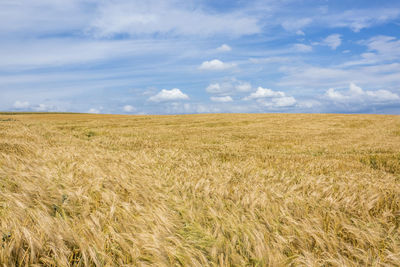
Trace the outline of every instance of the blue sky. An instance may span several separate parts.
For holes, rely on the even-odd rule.
[[[278,0],[219,0],[145,0],[1,0],[0,5],[0,111],[58,111],[125,114],[163,114],[235,112],[311,112],[400,114],[400,1]]]

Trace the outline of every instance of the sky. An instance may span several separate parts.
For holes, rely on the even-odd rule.
[[[0,0],[0,111],[77,112],[123,114],[177,114],[200,113],[355,113],[400,114],[400,1],[396,0],[252,0],[22,0]]]

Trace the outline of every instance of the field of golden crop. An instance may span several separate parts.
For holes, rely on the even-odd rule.
[[[400,262],[400,116],[351,115],[259,114],[229,114],[166,116],[132,116],[61,114],[2,114],[0,120],[0,260],[3,266],[38,265],[55,266],[277,266],[397,266]]]

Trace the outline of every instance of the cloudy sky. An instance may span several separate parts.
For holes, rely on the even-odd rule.
[[[58,111],[131,114],[168,114],[222,112],[317,112],[400,114],[400,1],[396,0],[253,0],[31,0],[0,0],[0,110],[15,111]]]

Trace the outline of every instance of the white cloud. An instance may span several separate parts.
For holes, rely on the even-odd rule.
[[[180,3],[173,0],[160,1],[152,0],[143,1],[139,0],[120,0],[118,1],[101,1],[98,8],[98,13],[96,18],[91,25],[91,29],[96,34],[100,36],[111,36],[121,34],[127,34],[133,36],[146,34],[181,35],[209,36],[218,34],[234,36],[238,36],[257,33],[261,31],[257,18],[238,11],[231,13],[207,13],[197,5],[189,1]]]
[[[99,114],[100,112],[100,110],[95,108],[90,108],[88,111],[88,113]]]
[[[395,52],[398,56],[400,53],[400,41],[396,39],[396,37],[380,35],[381,36],[376,36],[371,38],[367,41],[365,43],[368,47],[371,50],[375,50],[381,53],[386,52]]]
[[[329,88],[326,92],[326,96],[327,96],[331,99],[336,100],[340,100],[344,98],[346,98],[339,92],[338,92],[333,88]]]
[[[123,111],[128,112],[132,112],[136,110],[133,106],[129,105],[125,105],[123,108]]]
[[[212,100],[210,101],[217,102],[232,102],[233,100],[231,96],[224,96],[222,97],[213,97],[209,98]]]
[[[294,106],[296,103],[297,102],[295,98],[293,97],[289,97],[285,96],[283,97],[273,98],[268,100],[262,99],[261,99],[257,102],[261,104],[264,106],[272,108],[280,108]]]
[[[149,98],[148,100],[154,102],[163,102],[170,101],[185,100],[189,99],[189,96],[183,93],[180,89],[175,88],[170,90],[163,89],[157,94]]]
[[[241,93],[251,91],[252,87],[250,83],[248,82],[238,80],[235,78],[229,78],[231,79],[226,79],[220,82],[212,83],[206,88],[206,92],[213,94],[228,94]]]
[[[238,82],[240,83],[235,86],[235,87],[237,91],[242,92],[247,92],[251,90],[252,88],[251,84],[247,82]]]
[[[40,104],[38,105],[34,107],[33,106],[33,110],[40,112],[53,111],[54,111],[54,107],[50,105],[42,104]]]
[[[400,102],[400,97],[398,94],[391,92],[387,90],[365,91],[360,87],[353,83],[350,83],[349,89],[346,91],[339,91],[333,88],[328,89],[325,94],[326,97],[334,101],[346,103],[369,103],[373,104],[389,102]]]
[[[400,99],[399,95],[391,92],[387,90],[379,90],[375,91],[366,91],[365,93],[367,96],[372,98],[377,101],[395,101],[400,100]]]
[[[229,45],[225,44],[224,44],[217,48],[217,51],[222,52],[228,52],[232,50],[232,49]]]
[[[84,7],[86,1],[76,0],[63,1],[41,0],[32,1],[28,0],[8,1],[4,1],[0,1],[0,35],[9,33],[27,35],[61,32],[71,30],[81,30],[90,20],[90,14],[86,13],[86,9]],[[69,18],[74,17],[74,19]]]
[[[279,91],[274,91],[270,89],[266,88],[258,87],[256,91],[252,93],[248,96],[243,99],[244,100],[256,100],[256,102],[262,106],[267,107],[272,109],[279,108],[289,107],[293,106],[297,103],[295,98],[290,96],[286,96],[285,92]]]
[[[204,61],[199,67],[200,70],[212,70],[212,71],[216,70],[216,71],[229,69],[234,67],[237,65],[233,63],[225,63],[217,59],[213,59],[215,60],[208,61]]]
[[[371,87],[386,87],[386,89],[397,90],[400,83],[400,75],[397,74],[400,72],[400,63],[389,63],[391,64],[386,64],[366,66],[360,66],[349,68],[345,66],[325,67],[321,67],[306,65],[300,65],[293,67],[281,67],[279,70],[284,73],[283,77],[277,84],[280,86],[302,89],[314,90],[320,90],[320,88],[340,88],[351,82],[358,84],[367,84]]]
[[[180,50],[182,46],[188,47],[186,45],[168,40],[159,40],[155,42],[151,40],[99,40],[67,38],[63,38],[30,39],[25,41],[15,42],[12,40],[7,40],[0,42],[0,68],[9,67],[36,67],[59,66],[70,64],[84,64],[89,62],[140,56],[150,53],[155,54],[164,54],[171,53],[172,48]]]
[[[358,32],[363,29],[382,24],[388,21],[398,18],[400,14],[400,9],[396,8],[371,8],[369,9],[359,9],[349,10],[342,12],[338,12],[334,14],[330,15],[325,15],[321,18],[322,22],[326,23],[331,27],[347,27],[354,31],[354,32]]]
[[[206,89],[207,92],[210,93],[216,93],[216,94],[225,92],[226,90],[226,88],[224,88],[219,84],[221,83],[212,83],[214,84],[210,84]]]
[[[371,58],[376,60],[374,61],[389,61],[396,60],[400,59],[400,40],[390,36],[376,36],[363,43],[367,45],[367,46],[370,51],[373,51],[377,54],[368,53],[364,54],[364,58]]]
[[[358,86],[353,83],[350,83],[349,90],[349,92],[353,95],[360,95],[364,93],[362,88]]]
[[[39,112],[47,112],[51,111],[53,112],[57,111],[61,111],[64,109],[57,108],[55,105],[51,104],[42,104],[44,103],[38,104],[31,104],[27,101],[16,101],[13,106],[17,109],[20,110],[24,109],[25,110],[29,110]]]
[[[282,26],[285,30],[290,31],[294,31],[298,32],[300,30],[302,33],[301,29],[312,23],[313,19],[311,18],[303,18],[301,19],[296,19],[284,21],[282,24]]]
[[[310,109],[311,108],[320,107],[322,105],[321,102],[313,99],[305,99],[307,100],[303,100],[299,102],[298,102],[297,106],[300,108]]]
[[[275,106],[280,107],[287,107],[292,106],[296,104],[296,99],[293,97],[280,97],[282,98],[277,98],[273,99]]]
[[[280,63],[293,61],[293,58],[280,56],[276,56],[274,57],[256,58],[251,58],[248,60],[252,63],[257,64],[276,63]]]
[[[22,109],[31,107],[30,106],[30,103],[27,101],[16,101],[13,106],[18,109]]]
[[[341,10],[334,10],[327,7],[325,8],[318,7],[312,11],[315,15],[311,15],[305,18],[297,18],[294,16],[284,19],[281,25],[286,31],[295,32],[299,35],[302,35],[303,31],[302,30],[307,27],[325,27],[333,28],[344,27],[349,28],[356,33],[364,29],[380,25],[398,19],[400,15],[400,9],[396,6],[389,8],[382,8],[376,7]],[[279,17],[277,20],[282,22]]]
[[[249,100],[254,99],[265,98],[280,97],[284,97],[285,95],[285,93],[280,91],[274,91],[270,89],[266,88],[258,87],[256,91],[256,92],[251,93],[250,95],[244,98],[244,100]]]
[[[299,52],[311,52],[312,50],[312,46],[299,43],[294,45],[294,49],[298,51]]]
[[[322,44],[331,47],[331,49],[336,50],[336,48],[340,46],[342,41],[341,39],[341,35],[339,34],[333,34],[331,35],[330,35],[323,40]]]
[[[188,103],[170,102],[172,103],[167,103],[164,108],[164,113],[172,114],[176,114],[201,113],[217,113],[221,112],[221,110],[219,106],[214,106],[211,104],[206,105],[198,103]]]
[[[376,36],[358,43],[367,46],[368,50],[367,52],[361,54],[359,60],[348,61],[342,65],[348,67],[350,66],[361,65],[365,65],[380,64],[385,62],[389,62],[396,61],[400,59],[400,40],[390,36]]]
[[[302,30],[298,30],[297,29],[296,34],[301,36],[305,36],[305,34]]]

